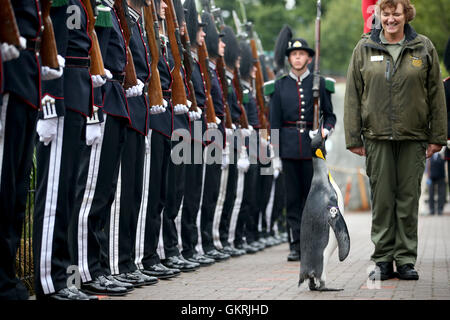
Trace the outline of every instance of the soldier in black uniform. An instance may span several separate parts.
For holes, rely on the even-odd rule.
[[[148,184],[143,184],[145,156],[149,156],[147,136],[148,130],[148,100],[146,96],[147,92],[139,96],[127,98],[130,114],[131,125],[128,126],[127,139],[121,161],[120,176],[115,198],[111,212],[111,219],[117,227],[111,229],[110,239],[114,239],[109,257],[111,273],[120,281],[130,283],[137,287],[143,285],[151,285],[159,282],[156,277],[143,274],[137,267],[135,263],[135,248],[143,245],[143,237],[136,237],[142,195],[149,197],[143,190],[148,188]],[[133,27],[130,42],[130,47],[136,72],[137,78],[145,84],[150,80],[150,60],[142,24],[142,9],[145,4],[145,0],[130,0],[128,10]]]
[[[203,151],[207,142],[202,140],[207,127],[205,99],[206,101],[204,76],[206,71],[201,70],[198,60],[197,50],[202,44],[206,35],[203,30],[205,24],[198,20],[198,14],[194,0],[186,0],[183,5],[186,10],[185,15],[186,28],[191,42],[191,54],[193,58],[193,68],[191,78],[194,87],[196,100],[198,106],[202,113],[200,118],[191,122],[192,134],[191,141],[191,161],[186,167],[185,183],[190,186],[185,191],[181,219],[181,227],[182,255],[189,261],[198,263],[203,266],[212,264],[216,261],[206,257],[199,253],[196,248],[198,241],[198,231],[199,225],[197,222],[198,213],[200,208],[203,177]]]
[[[219,249],[233,257],[245,254],[245,250],[240,250],[232,247],[229,241],[230,233],[230,224],[234,205],[237,193],[238,169],[237,165],[238,153],[239,150],[237,140],[234,135],[240,134],[240,121],[242,110],[238,101],[236,91],[233,85],[234,73],[234,69],[239,61],[240,57],[240,51],[239,44],[232,28],[226,25],[221,31],[224,35],[222,39],[226,45],[224,57],[225,62],[226,74],[228,85],[228,93],[227,98],[233,124],[232,135],[227,134],[227,141],[230,149],[230,162],[227,169],[228,173],[223,205],[219,225],[219,234],[220,244]]]
[[[129,107],[126,98],[142,94],[143,84],[141,82],[125,91],[123,86],[125,66],[127,61],[125,42],[119,19],[112,0],[105,0],[102,4],[110,8],[112,28],[96,26],[96,30],[105,67],[112,73],[112,77],[102,87],[94,89],[95,99],[99,99],[105,119],[101,126],[102,137],[91,148],[86,150],[86,155],[82,160],[79,185],[77,192],[78,234],[76,241],[77,245],[77,257],[82,283],[82,288],[85,292],[112,295],[122,295],[134,289],[132,284],[119,281],[110,274],[110,262],[109,255],[112,242],[114,238],[110,237],[110,228],[115,228],[114,219],[111,224],[111,207],[114,200],[118,179],[121,158],[126,142],[128,127],[131,123]]]
[[[244,95],[243,102],[247,115],[249,126],[252,130],[252,134],[244,140],[247,148],[250,161],[250,165],[245,175],[244,181],[242,202],[240,206],[236,229],[235,233],[234,246],[239,249],[243,249],[248,253],[256,253],[264,248],[261,244],[256,241],[255,229],[259,210],[257,202],[255,184],[256,186],[259,173],[257,161],[257,155],[259,147],[259,135],[256,129],[261,127],[258,116],[257,103],[255,98],[255,94],[252,83],[256,75],[256,70],[250,46],[246,41],[240,41],[241,54],[240,71]]]
[[[290,244],[290,253],[287,261],[298,261],[300,257],[300,225],[302,212],[310,187],[313,172],[311,156],[310,135],[313,119],[313,102],[312,89],[313,77],[307,66],[311,62],[315,52],[310,48],[305,40],[300,38],[292,38],[281,32],[277,44],[284,44],[285,50],[280,50],[288,58],[291,68],[288,74],[284,75],[276,81],[270,107],[270,122],[272,130],[279,130],[279,147],[285,179],[287,198],[287,220],[289,228]],[[320,78],[320,106],[323,119],[323,128],[326,136],[332,131],[336,122],[336,117],[333,112],[333,108],[331,100],[331,93],[325,87],[325,78]],[[286,38],[283,42],[281,37]]]
[[[215,138],[208,146],[206,152],[206,157],[210,156],[216,159],[222,160],[222,151],[224,147],[225,132],[224,121],[224,106],[223,95],[219,77],[216,68],[216,59],[224,54],[225,45],[221,39],[223,35],[218,33],[210,13],[206,12],[202,14],[202,22],[206,24],[205,29],[205,40],[209,58],[209,70],[206,76],[210,76],[211,88],[211,95],[213,102],[216,116],[221,121],[218,125],[218,129],[208,129],[213,134],[217,134],[211,131],[219,130],[221,139]],[[216,261],[223,261],[231,256],[220,252],[215,249],[213,238],[213,223],[216,205],[219,194],[222,163],[205,159],[204,176],[202,199],[200,214],[200,244],[205,256]]]
[[[446,99],[447,113],[448,124],[448,128],[450,128],[450,77],[447,77],[444,81],[444,86]],[[448,72],[450,72],[450,37],[447,42],[446,47],[444,53],[444,64],[447,71]],[[445,152],[445,158],[447,162],[447,172],[450,172],[450,130],[448,130],[448,134],[447,145]],[[449,183],[449,187],[450,185],[450,179],[448,179]]]
[[[15,268],[16,254],[21,235],[23,221],[25,213],[27,193],[29,185],[36,126],[40,104],[40,67],[38,57],[39,46],[42,29],[42,21],[39,1],[13,1],[12,4],[20,35],[26,39],[26,49],[20,51],[20,56],[16,59],[6,60],[15,56],[5,57],[2,65],[3,87],[3,97],[1,111],[0,154],[0,290],[0,299],[28,299],[28,293],[25,287],[16,277]]]

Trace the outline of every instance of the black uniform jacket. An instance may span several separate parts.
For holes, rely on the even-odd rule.
[[[287,159],[311,159],[312,155],[309,132],[312,128],[313,118],[313,96],[312,92],[313,76],[307,70],[301,79],[292,74],[282,76],[275,83],[275,89],[271,99],[270,108],[270,121],[271,129],[279,129],[279,139],[280,157]],[[335,127],[336,117],[333,111],[330,92],[325,87],[325,81],[323,77],[320,80],[320,107],[324,122],[324,128],[330,130]],[[297,126],[297,121],[304,121],[305,130],[301,133]],[[275,136],[272,132],[271,137]]]
[[[127,59],[125,42],[124,38],[115,9],[105,1],[102,3],[111,8],[112,28],[101,27],[97,26],[95,28],[103,58],[104,66],[107,69],[115,76],[120,75],[124,75]],[[124,118],[130,123],[129,114],[129,109],[124,89],[121,82],[114,79],[109,80],[102,86],[94,90],[96,105],[102,107],[103,112],[109,115]],[[99,98],[98,92],[101,92],[101,98],[99,102]]]
[[[205,132],[207,127],[206,116],[206,108],[205,104],[206,98],[206,91],[204,78],[204,74],[202,71],[196,54],[192,53],[193,58],[193,62],[191,78],[192,83],[194,88],[197,105],[201,109],[202,113],[201,118],[191,123],[192,140],[200,142],[204,145],[208,144],[203,140],[203,136]],[[199,128],[198,133],[196,128]]]
[[[142,26],[142,17],[135,11],[131,8],[129,8],[130,13],[135,22],[133,27],[132,34],[130,41],[130,49],[132,53],[137,78],[143,82],[144,84],[148,82],[150,77],[150,58],[146,40],[144,37]],[[142,95],[135,97],[127,98],[130,114],[131,128],[135,130],[143,135],[147,135],[148,129],[148,109],[149,107],[147,95],[144,91]]]
[[[23,100],[27,104],[36,109],[39,109],[41,89],[40,82],[40,63],[36,51],[32,48],[34,43],[41,35],[42,19],[40,11],[40,4],[38,0],[11,0],[14,11],[16,20],[19,30],[21,36],[27,39],[27,49],[21,51],[18,58],[3,63],[3,70],[4,92],[10,92],[15,94]]]
[[[218,126],[218,130],[222,133],[222,142],[215,142],[219,147],[223,148],[226,141],[224,113],[224,100],[222,88],[217,70],[216,69],[216,65],[210,61],[211,88],[211,96],[214,104],[214,108],[217,118],[219,118],[221,122]]]
[[[447,121],[448,125],[447,130],[447,139],[450,140],[450,132],[449,134],[450,128],[449,130],[450,126],[450,77],[447,77],[444,81],[444,85],[446,101],[447,113]],[[446,160],[450,160],[450,150],[447,146],[445,156]]]

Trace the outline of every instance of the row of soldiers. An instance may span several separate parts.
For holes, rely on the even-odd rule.
[[[100,295],[124,295],[136,287],[147,285],[227,259],[258,251],[287,240],[275,233],[284,205],[285,195],[280,159],[274,156],[273,146],[267,133],[268,124],[260,77],[267,74],[261,71],[262,59],[256,54],[250,31],[240,42],[233,29],[215,18],[206,0],[200,16],[194,0],[127,0],[103,0],[99,2],[88,0],[11,0],[13,14],[20,33],[20,47],[2,41],[0,144],[0,265],[0,298],[27,299],[27,291],[15,275],[15,258],[24,216],[34,150],[37,170],[33,228],[33,252],[36,298],[41,299],[88,300]],[[48,32],[53,31],[57,51],[56,66],[47,65]],[[252,153],[252,141],[257,143]]]

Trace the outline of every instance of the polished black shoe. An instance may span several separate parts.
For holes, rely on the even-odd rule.
[[[379,262],[377,263],[376,264],[375,269],[370,272],[369,277],[370,280],[382,280],[382,281],[397,277],[393,269],[393,263],[391,262]]]
[[[175,277],[179,275],[180,274],[180,270],[178,269],[174,269],[168,268],[160,263],[158,263],[145,268],[140,270],[143,274],[148,275],[146,276],[156,277],[160,279],[167,279]]]
[[[254,254],[259,251],[258,249],[248,244],[245,243],[243,244],[239,247],[237,248],[245,250],[246,253],[250,254]]]
[[[118,281],[128,283],[134,286],[135,287],[143,287],[141,286],[145,285],[145,281],[140,277],[131,273],[123,273],[121,274],[112,276]]]
[[[275,245],[276,245],[276,243],[275,239],[271,236],[266,236],[268,237],[264,238],[266,246],[267,247],[271,247]]]
[[[208,251],[203,255],[208,258],[213,259],[216,261],[222,261],[230,258],[230,255],[226,254],[227,253],[222,253],[218,251],[215,249]]]
[[[296,250],[291,250],[287,257],[287,261],[300,261],[300,252]]]
[[[240,256],[245,254],[245,251],[234,248],[230,246],[226,246],[220,251],[227,254],[231,256],[231,257],[235,257]]]
[[[128,292],[127,288],[117,285],[117,283],[111,281],[104,276],[100,276],[92,281],[82,284],[81,290],[87,293],[96,295],[98,294],[102,295],[115,296],[122,296],[127,294]]]
[[[198,263],[201,265],[199,266],[208,266],[213,264],[217,261],[214,259],[212,259],[198,253],[196,253],[191,257],[185,259],[191,262]]]
[[[111,275],[106,275],[108,276],[105,276],[108,280],[114,283],[118,286],[125,287],[127,290],[127,292],[133,291],[134,289],[134,285],[130,283],[121,281],[116,279],[115,277]]]
[[[258,251],[262,251],[265,247],[265,245],[258,241],[252,241],[254,242],[250,242],[249,245],[256,248]]]
[[[419,278],[419,276],[417,272],[414,268],[414,265],[412,264],[404,264],[406,265],[398,266],[397,267],[398,278],[404,280],[418,280]]]
[[[144,274],[139,270],[135,270],[132,274],[133,275],[140,278],[144,283],[144,285],[152,285],[158,283],[158,278],[153,276],[149,276]]]
[[[169,257],[166,259],[161,261],[161,263],[165,266],[169,268],[174,268],[178,269],[182,272],[190,272],[198,270],[200,264],[187,261],[188,260],[183,260],[181,259],[177,256],[171,256],[173,257]]]
[[[90,296],[79,290],[74,286],[72,286],[68,288],[64,288],[52,294],[43,296],[38,298],[40,300],[72,300],[72,301],[76,300],[80,301],[81,300],[86,300],[84,301],[91,300]]]

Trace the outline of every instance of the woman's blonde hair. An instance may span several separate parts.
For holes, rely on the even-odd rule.
[[[410,0],[379,0],[377,4],[375,10],[376,14],[380,19],[381,10],[382,10],[388,7],[394,8],[398,8],[397,7],[398,4],[402,4],[404,9],[405,19],[406,17],[406,23],[408,23],[414,19],[416,14],[416,10],[414,6],[411,2]]]

